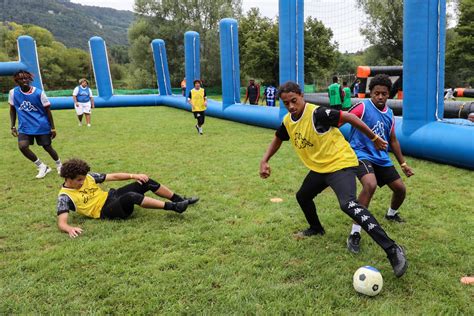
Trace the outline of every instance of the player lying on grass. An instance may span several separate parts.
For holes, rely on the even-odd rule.
[[[260,163],[260,177],[265,178],[270,177],[271,171],[268,161],[279,149],[283,141],[290,140],[296,152],[302,161],[310,170],[296,196],[297,200],[305,215],[310,227],[298,233],[297,236],[304,237],[316,235],[324,235],[325,231],[319,220],[313,199],[326,188],[330,186],[336,194],[341,209],[363,228],[386,253],[396,276],[401,277],[405,272],[408,265],[403,249],[390,238],[370,212],[356,201],[356,174],[358,163],[357,157],[337,127],[347,122],[362,131],[368,138],[372,140],[378,149],[386,149],[387,143],[375,134],[358,118],[352,114],[329,108],[321,107],[305,102],[302,91],[296,83],[289,81],[278,88],[279,95],[288,111]]]
[[[60,174],[65,180],[59,192],[57,205],[58,225],[59,229],[69,234],[71,238],[77,237],[83,232],[82,228],[70,226],[68,222],[68,214],[71,210],[87,217],[105,219],[127,219],[132,213],[135,205],[151,209],[163,209],[183,213],[189,205],[195,203],[200,199],[196,197],[186,198],[174,193],[168,188],[151,179],[145,174],[114,173],[108,174],[90,173],[90,167],[85,161],[78,159],[72,159],[65,162],[62,166]],[[97,184],[107,181],[123,181],[132,179],[136,181],[117,189],[112,189],[106,193]],[[158,196],[166,198],[171,202],[165,202],[143,195],[149,190]]]

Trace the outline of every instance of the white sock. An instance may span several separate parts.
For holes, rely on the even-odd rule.
[[[44,163],[38,158],[34,163],[38,168]]]
[[[389,216],[394,216],[397,212],[398,214],[398,210],[395,210],[390,207],[389,208],[387,212],[388,217]]]
[[[61,160],[59,159],[55,161],[57,167],[61,166]]]
[[[353,224],[352,226],[351,235],[352,235],[357,232],[358,233],[360,234],[361,230],[361,226],[357,224]]]

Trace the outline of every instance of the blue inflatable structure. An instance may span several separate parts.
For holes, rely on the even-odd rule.
[[[396,132],[404,154],[429,160],[474,169],[474,126],[467,124],[454,124],[443,120],[443,109],[446,0],[405,0],[404,5],[404,88],[404,105],[403,118],[396,119]],[[248,124],[270,128],[277,128],[287,112],[285,108],[265,107],[241,104],[240,95],[240,69],[238,43],[238,25],[235,19],[222,19],[219,24],[220,34],[222,89],[222,102],[208,101],[207,115]],[[151,44],[155,66],[159,94],[149,95],[114,95],[105,42],[100,37],[92,37],[89,42],[92,64],[98,92],[95,102],[96,107],[149,106],[165,105],[190,111],[191,107],[183,96],[172,95],[165,42],[159,39],[153,40]],[[291,80],[303,85],[304,81],[304,0],[279,0],[280,15],[279,20],[280,83]],[[11,75],[19,70],[27,70],[35,74],[34,87],[43,88],[34,39],[28,36],[18,37],[19,62],[0,62],[0,75]],[[200,39],[198,33],[192,31],[184,33],[185,53],[185,75],[188,83],[186,93],[191,89],[193,80],[200,78]],[[72,97],[50,98],[53,109],[73,109]],[[349,127],[343,126],[342,130],[347,136]]]

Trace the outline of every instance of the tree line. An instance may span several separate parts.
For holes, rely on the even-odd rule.
[[[263,17],[258,8],[252,8],[243,15],[241,0],[202,0],[197,6],[194,0],[173,1],[135,0],[135,19],[128,32],[129,46],[122,45],[108,46],[112,76],[115,88],[141,89],[157,86],[150,43],[154,38],[165,39],[172,86],[178,86],[184,75],[184,33],[189,30],[198,31],[201,39],[201,74],[206,86],[220,86],[220,55],[218,29],[219,21],[225,17],[232,17],[239,21],[239,44],[242,85],[251,77],[264,84],[278,83],[279,73],[278,47],[278,18]],[[312,83],[328,78],[335,74],[354,74],[358,65],[401,65],[403,61],[403,0],[384,1],[358,0],[358,6],[369,16],[361,31],[370,44],[368,48],[358,53],[340,53],[331,29],[315,18],[309,16],[305,21],[305,82]],[[0,28],[0,61],[17,60],[16,41],[18,36],[26,34],[35,38],[38,48],[39,61],[45,88],[49,90],[72,88],[82,76],[93,80],[92,68],[89,53],[78,48],[69,48],[54,39],[53,35],[46,29],[31,24],[1,23]],[[457,3],[459,21],[455,27],[447,30],[446,69],[446,86],[474,85],[472,52],[474,48],[474,0],[451,0]],[[0,90],[13,86],[2,78],[0,82]]]

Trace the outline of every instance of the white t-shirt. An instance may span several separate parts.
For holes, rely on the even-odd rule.
[[[43,90],[42,92],[41,90],[41,94],[40,96],[41,102],[44,107],[50,106],[50,102],[47,97]],[[13,98],[14,93],[14,89],[11,89],[9,92],[8,102],[10,105],[14,105],[14,96]],[[29,91],[25,93],[19,89],[24,95],[30,95],[36,92],[36,87],[31,87]]]

